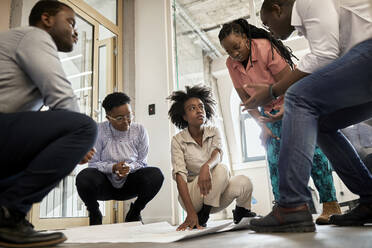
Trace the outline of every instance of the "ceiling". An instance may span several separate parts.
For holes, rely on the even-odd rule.
[[[263,0],[183,0],[176,0],[176,6],[183,12],[183,16],[187,16],[186,20],[180,21],[178,17],[176,20],[177,24],[177,37],[183,36],[187,36],[195,42],[193,43],[202,43],[203,51],[216,49],[218,52],[216,57],[226,54],[220,45],[218,38],[218,34],[223,24],[239,18],[244,18],[253,24],[254,22],[250,16],[250,12],[255,13],[259,24],[259,13]],[[201,42],[200,34],[205,36],[210,42],[212,46],[206,46],[205,42]],[[195,24],[192,28],[187,22],[191,22]],[[199,29],[200,33],[195,31],[195,26]],[[254,6],[250,6],[250,2],[254,2]],[[254,7],[254,12],[250,9]]]

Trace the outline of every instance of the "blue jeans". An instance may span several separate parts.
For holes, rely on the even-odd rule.
[[[372,176],[357,154],[350,142],[338,130],[372,117],[372,38],[357,45],[346,54],[332,63],[304,78],[289,88],[285,96],[285,111],[283,120],[281,146],[279,160],[279,170],[280,180],[279,184],[280,196],[279,205],[286,207],[295,207],[311,200],[311,194],[307,186],[311,169],[315,147],[317,143],[330,161],[334,169],[351,192],[360,196],[360,202],[372,203]]]

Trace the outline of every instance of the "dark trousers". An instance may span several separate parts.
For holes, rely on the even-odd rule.
[[[164,177],[160,169],[155,167],[144,167],[128,175],[127,180],[121,188],[114,188],[104,173],[101,172],[94,168],[86,168],[79,173],[76,179],[77,190],[80,197],[84,202],[87,207],[88,211],[93,212],[98,210],[99,205],[97,201],[100,200],[127,200],[136,197],[138,197],[134,204],[135,210],[140,211],[145,208],[146,204],[153,199],[160,189],[164,180]]]
[[[26,214],[30,209],[33,203],[39,202],[66,176],[70,173],[84,156],[93,146],[95,142],[97,130],[96,123],[89,117],[83,114],[66,111],[46,111],[44,112],[25,112],[5,114],[0,114],[0,153],[1,161],[0,190],[0,205],[20,211]]]

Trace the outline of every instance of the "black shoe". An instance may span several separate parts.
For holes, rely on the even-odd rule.
[[[242,207],[237,206],[236,205],[235,210],[232,210],[234,223],[237,224],[241,221],[242,218],[247,217],[256,217],[256,213],[252,212],[249,210]]]
[[[204,227],[208,226],[206,224],[209,218],[210,212],[212,207],[208,205],[203,204],[202,208],[197,214],[198,218],[199,226]]]
[[[126,216],[125,221],[126,222],[134,222],[138,221],[142,222],[142,218],[140,214],[140,211],[134,209],[134,205],[135,204],[131,203],[130,208]]]
[[[33,247],[42,247],[55,245],[63,242],[67,239],[62,232],[48,233],[37,232],[33,229],[33,225],[25,219],[25,215],[19,212],[14,210],[10,210],[0,205],[0,247],[16,247],[20,248]]]
[[[306,204],[298,207],[292,208],[284,208],[277,205],[273,207],[273,210],[266,216],[262,218],[258,219],[252,219],[250,222],[250,227],[253,231],[260,232],[314,232],[316,229],[315,225],[313,221],[312,216]]]
[[[102,218],[103,218],[101,213],[99,209],[95,209],[97,210],[89,211],[88,209],[89,213],[89,225],[102,225]]]
[[[342,226],[362,226],[365,224],[372,223],[372,203],[367,204],[365,203],[360,203],[353,209],[349,212],[345,214],[341,215],[334,215],[330,216],[329,223],[332,224]]]

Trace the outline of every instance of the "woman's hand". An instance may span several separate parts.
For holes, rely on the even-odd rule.
[[[198,179],[198,185],[200,189],[201,195],[204,196],[208,195],[210,191],[212,188],[211,179],[211,175],[210,171],[209,164],[206,163],[201,167]]]
[[[113,166],[113,173],[115,173],[120,179],[123,178],[129,174],[130,170],[129,165],[128,167],[124,161],[118,163]]]
[[[187,214],[187,216],[185,220],[177,229],[177,231],[183,231],[187,229],[188,227],[190,230],[193,229],[195,227],[198,229],[204,229],[199,225],[198,221],[198,217],[194,210],[194,212],[193,213]]]
[[[271,112],[265,111],[265,115],[267,116],[262,116],[258,117],[259,122],[262,124],[268,123],[272,123],[281,120],[283,118],[284,110],[284,104],[273,110],[278,110],[280,111],[274,114],[269,113]]]
[[[250,109],[256,109],[260,106],[263,106],[267,104],[273,100],[273,98],[270,94],[269,84],[261,84],[257,83],[259,84],[247,84],[242,87],[245,88],[251,88],[255,90],[255,93],[254,93],[245,101],[240,105],[244,106],[243,111]]]

